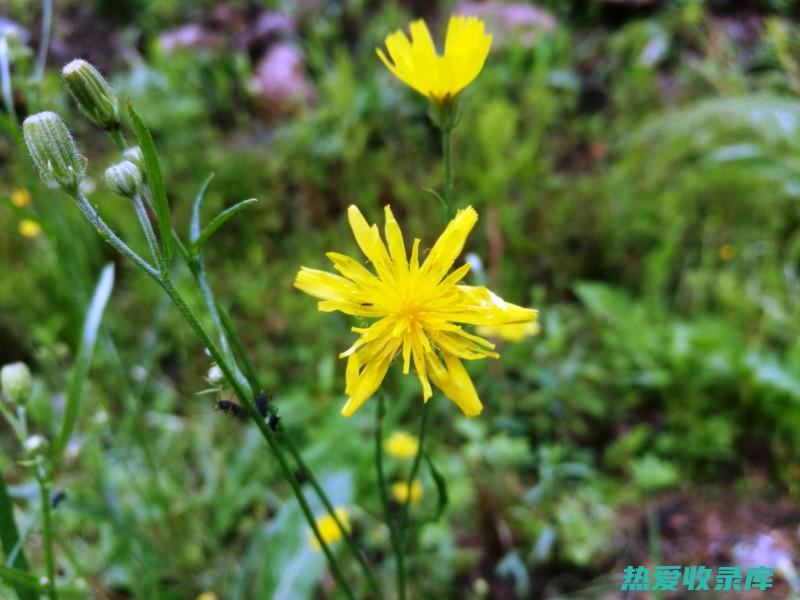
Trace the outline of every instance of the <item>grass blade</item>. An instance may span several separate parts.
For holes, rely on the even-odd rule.
[[[201,206],[205,196],[208,187],[214,176],[214,173],[210,173],[203,182],[200,187],[194,201],[190,226],[189,239],[190,243],[194,244],[199,237],[201,232],[200,225],[200,218]]]
[[[44,590],[39,582],[39,578],[29,572],[6,566],[0,562],[0,579],[5,581],[17,590],[24,589],[31,595],[26,596],[33,599],[38,597],[37,592]]]
[[[84,384],[88,374],[95,347],[99,328],[104,310],[114,285],[114,266],[110,264],[103,269],[97,285],[85,319],[80,347],[72,373],[61,430],[53,450],[53,469],[56,469],[76,422],[81,402]]]
[[[20,539],[13,513],[13,506],[4,480],[0,477],[0,542],[5,556],[10,555],[16,547]],[[39,595],[21,583],[16,583],[6,578],[15,590],[20,600],[35,600]],[[14,572],[29,574],[27,561],[21,548],[17,553],[13,562]],[[5,565],[0,560],[0,565],[4,568],[10,568]]]
[[[225,223],[236,214],[255,203],[258,199],[252,198],[243,201],[225,210],[212,220],[202,231],[197,238],[192,244],[191,249],[192,255],[196,255],[200,251],[207,240]]]
[[[448,496],[446,480],[442,474],[438,470],[435,466],[429,455],[425,452],[424,457],[426,461],[437,488],[438,500],[437,509],[432,521],[438,521],[442,515],[448,503]]]
[[[154,207],[159,226],[160,239],[164,254],[166,265],[171,261],[172,253],[172,231],[171,216],[164,182],[157,154],[151,133],[133,107],[130,101],[127,107],[136,136],[144,158],[147,182],[152,192]]]

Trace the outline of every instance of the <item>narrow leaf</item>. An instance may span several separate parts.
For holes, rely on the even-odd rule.
[[[0,563],[0,578],[14,587],[20,597],[37,598],[38,596],[37,592],[43,590],[38,578],[34,575],[26,571],[10,567]],[[27,596],[24,596],[19,592],[24,589]]]
[[[4,480],[0,476],[0,542],[5,556],[9,556],[17,546],[20,538],[13,513],[13,506]],[[39,596],[22,584],[10,582],[20,600],[35,600]],[[15,570],[20,573],[28,573],[28,563],[21,548],[17,553],[13,563]],[[6,567],[1,560],[0,565]]]
[[[437,509],[432,521],[438,521],[442,515],[448,503],[448,499],[447,486],[445,478],[435,466],[429,455],[425,452],[424,456],[437,488],[438,500]]]
[[[214,173],[210,173],[200,186],[194,201],[190,226],[189,239],[190,243],[194,244],[199,237],[201,232],[200,227],[200,218],[201,206],[204,199],[208,187],[214,176]]]
[[[258,199],[252,198],[243,201],[225,210],[212,220],[203,230],[192,244],[191,250],[192,254],[196,256],[210,236],[233,216],[256,202]]]
[[[72,372],[61,430],[53,450],[53,459],[54,471],[57,466],[73,430],[77,419],[82,398],[84,384],[87,377],[94,352],[98,333],[104,310],[113,288],[114,280],[114,268],[112,263],[103,268],[85,319],[80,346]]]
[[[147,182],[152,192],[154,207],[159,227],[160,239],[167,265],[171,261],[172,253],[172,230],[171,217],[163,178],[156,150],[151,133],[135,110],[132,104],[128,101],[128,110],[135,133],[144,158]]]

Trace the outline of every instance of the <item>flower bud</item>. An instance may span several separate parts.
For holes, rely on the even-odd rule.
[[[138,194],[142,184],[142,177],[140,169],[132,162],[128,160],[124,160],[121,162],[113,165],[106,170],[104,176],[104,180],[111,191],[123,197],[132,198]]]
[[[49,445],[47,439],[40,435],[34,434],[24,441],[24,448],[26,459],[33,459],[45,455]]]
[[[144,157],[141,149],[138,145],[125,149],[122,155],[123,159],[131,162],[137,166],[144,173],[145,166]]]
[[[216,363],[209,368],[206,377],[208,382],[212,385],[221,385],[224,381],[224,375],[220,367]]]
[[[45,111],[30,116],[23,122],[23,135],[30,154],[43,180],[51,187],[61,187],[68,191],[76,191],[85,173],[86,160],[79,154],[69,130],[59,116],[53,112]]]
[[[32,391],[32,380],[30,371],[26,364],[22,362],[18,362],[4,365],[0,371],[0,384],[5,395],[12,401],[18,404],[23,404]]]
[[[94,66],[84,60],[76,59],[67,64],[62,71],[62,77],[66,87],[82,112],[93,122],[107,130],[116,130],[120,128],[119,107],[117,97],[107,82]]]

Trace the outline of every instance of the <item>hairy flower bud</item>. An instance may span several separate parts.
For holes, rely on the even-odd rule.
[[[49,111],[45,111],[30,116],[23,122],[23,135],[30,154],[43,180],[51,187],[61,187],[68,191],[76,191],[85,173],[86,160],[78,153],[77,148],[68,128],[57,114]]]
[[[9,399],[17,404],[21,404],[25,402],[30,394],[32,389],[32,380],[30,371],[26,364],[22,362],[18,362],[4,365],[0,371],[0,384],[2,390]]]
[[[143,154],[141,148],[138,146],[133,146],[124,150],[122,155],[123,159],[134,163],[143,173],[145,169],[145,163]]]
[[[123,197],[132,198],[139,193],[142,183],[142,175],[139,167],[129,160],[124,160],[111,166],[105,171],[104,180],[111,191]]]
[[[24,446],[25,454],[27,459],[33,459],[44,456],[47,451],[49,444],[48,440],[39,434],[34,434],[24,441]]]
[[[82,112],[93,122],[107,130],[116,130],[120,128],[119,105],[116,95],[105,79],[94,66],[82,59],[76,59],[67,64],[62,71],[62,77],[66,87]]]

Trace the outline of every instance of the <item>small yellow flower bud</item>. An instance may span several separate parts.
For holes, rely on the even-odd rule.
[[[132,162],[127,159],[106,169],[104,176],[104,180],[111,191],[118,195],[128,198],[132,198],[139,193],[142,183],[142,177],[140,169]]]
[[[30,154],[43,180],[51,187],[59,187],[72,192],[76,191],[85,173],[85,160],[80,155],[68,128],[57,114],[49,111],[45,111],[30,116],[23,122],[23,135]]]
[[[30,239],[34,239],[40,235],[41,231],[41,227],[39,223],[31,219],[22,219],[18,226],[18,231],[21,236]]]
[[[32,390],[32,380],[30,371],[26,364],[22,362],[17,362],[3,366],[0,370],[0,385],[4,394],[12,401],[18,404],[22,404],[26,401]]]
[[[24,208],[30,205],[32,201],[31,193],[26,189],[16,189],[11,193],[10,200],[12,205],[18,208]]]
[[[76,59],[67,64],[62,71],[62,77],[66,87],[82,112],[93,122],[107,130],[116,130],[120,128],[119,105],[116,95],[107,82],[94,66],[84,60]]]

